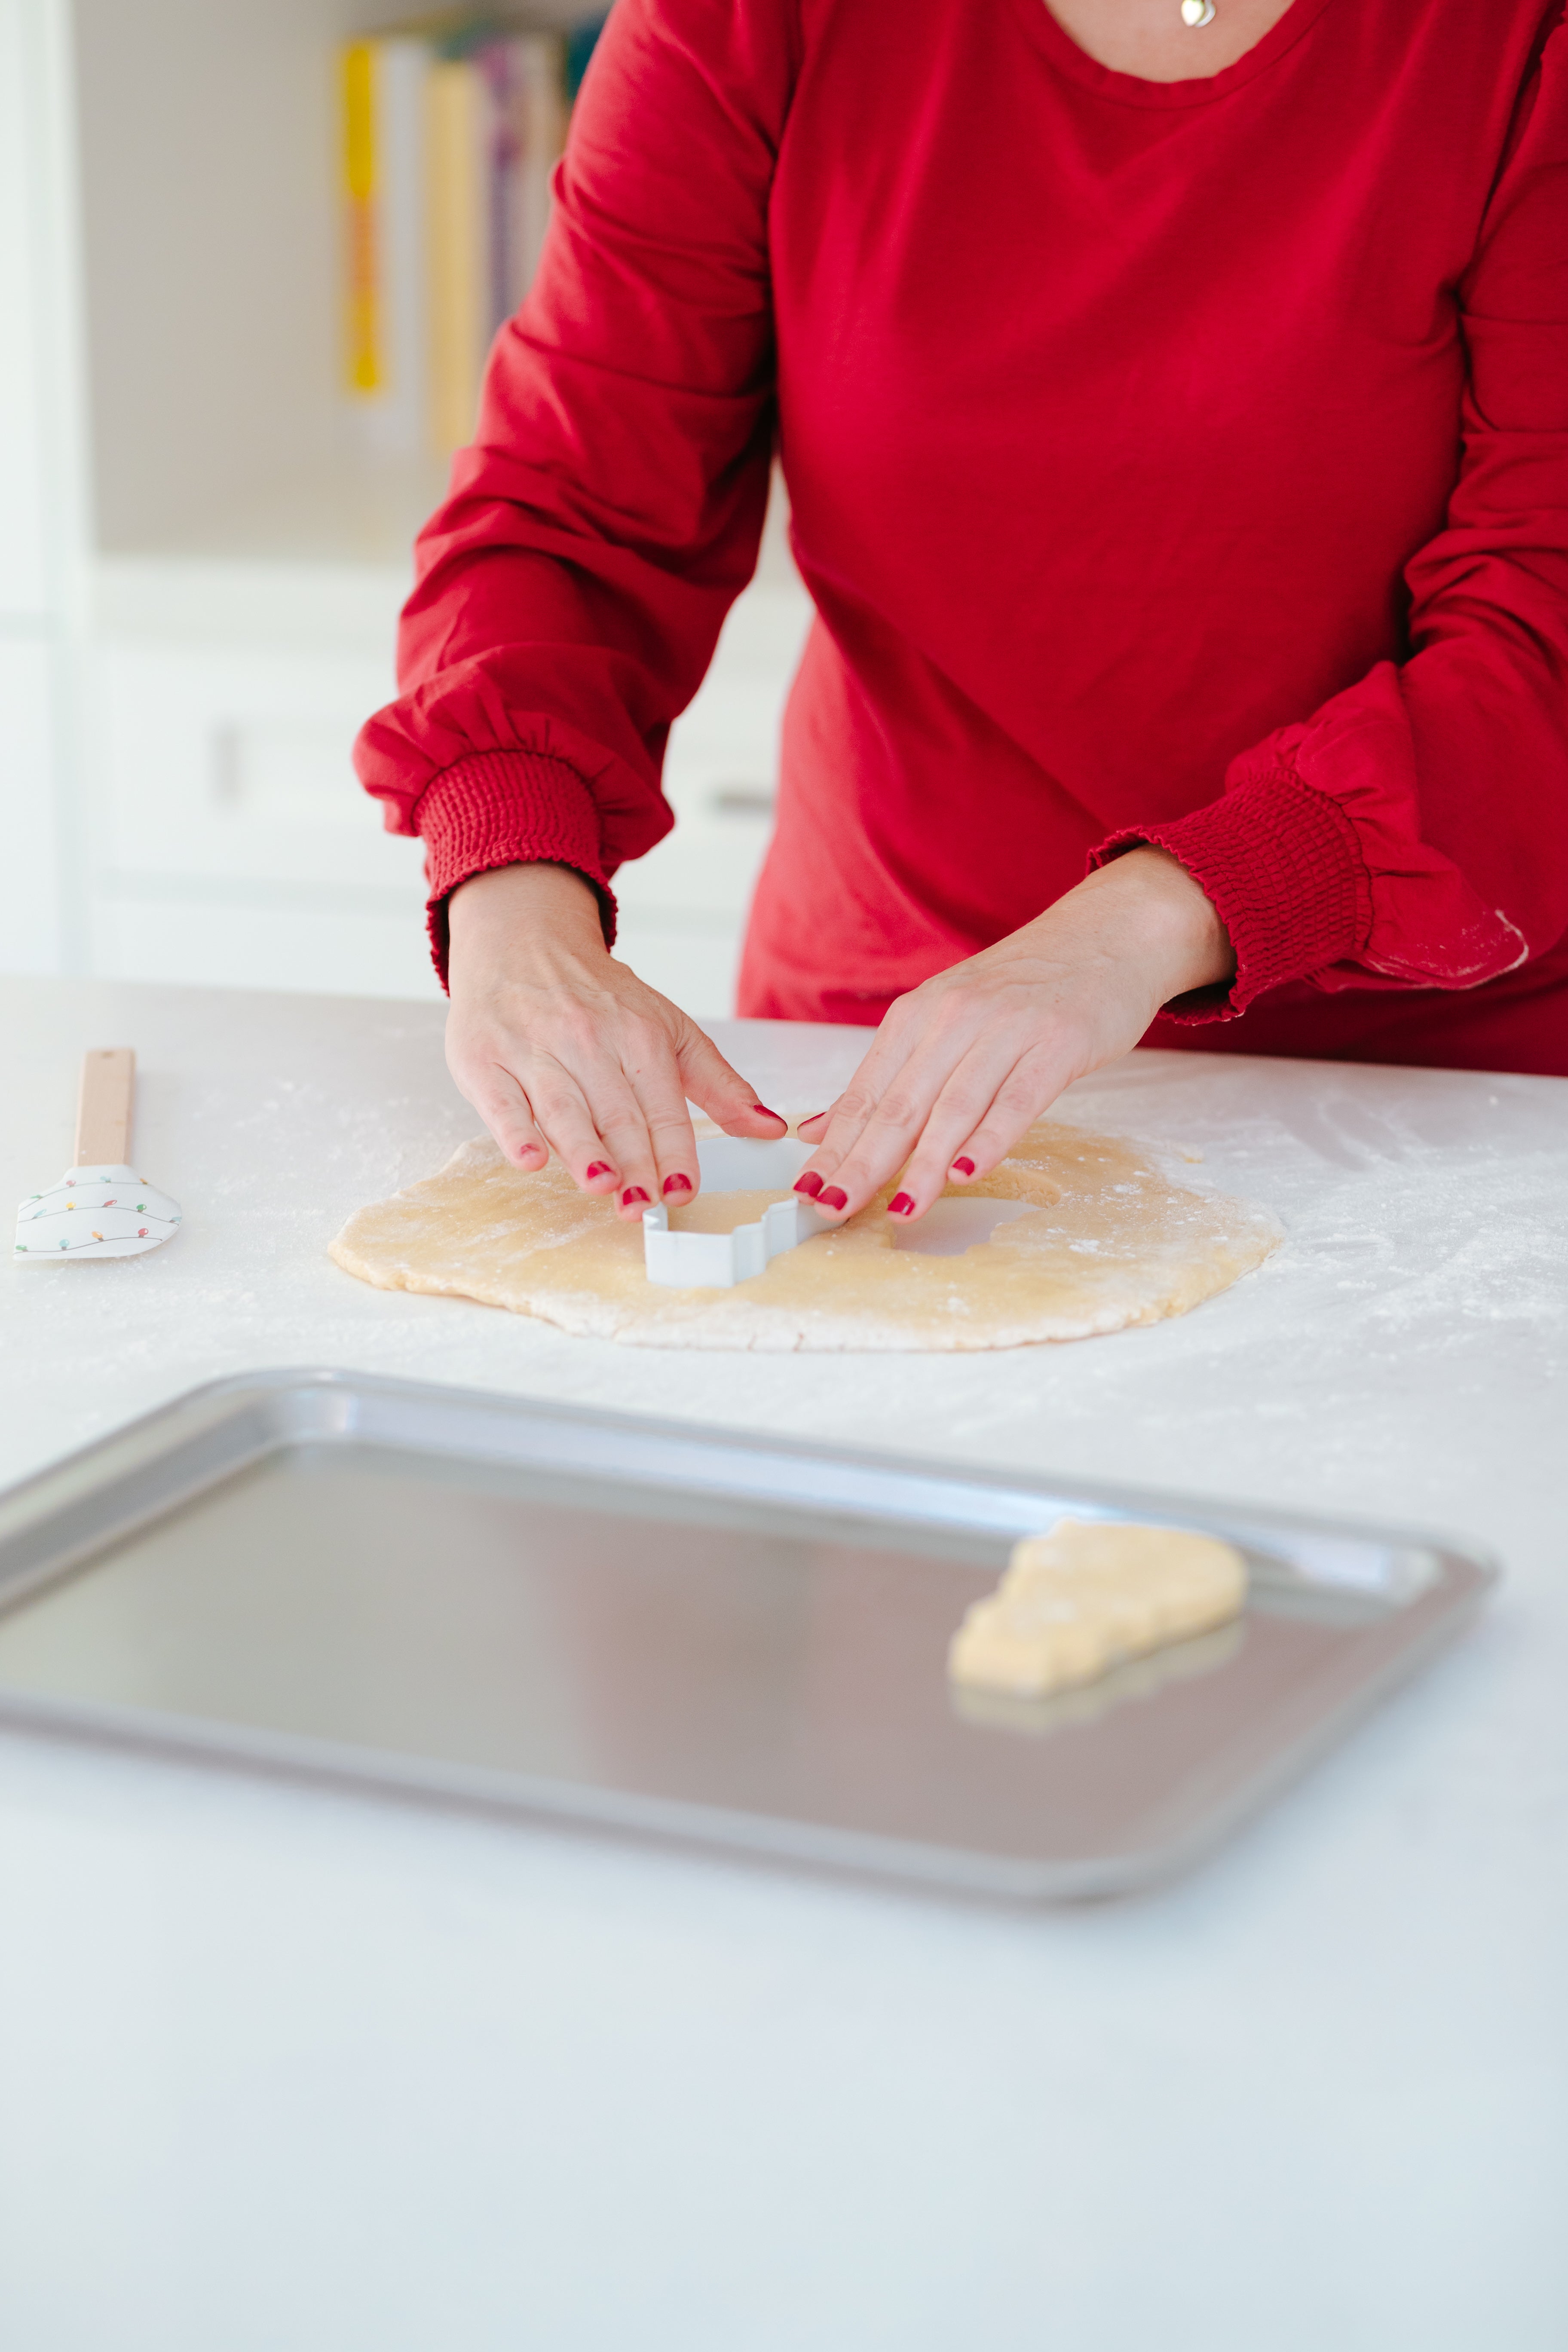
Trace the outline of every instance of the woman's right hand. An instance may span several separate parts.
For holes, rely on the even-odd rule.
[[[686,1200],[699,1189],[700,1176],[688,1097],[729,1134],[774,1140],[785,1129],[690,1019],[605,949],[596,895],[585,879],[568,867],[542,863],[510,866],[473,877],[449,898],[447,1065],[460,1091],[478,1112],[509,1160],[528,1171],[544,1167],[552,1149],[584,1192],[616,1198],[620,1215],[635,1221],[650,1202]]]

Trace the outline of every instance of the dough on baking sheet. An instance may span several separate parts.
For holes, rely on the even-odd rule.
[[[539,1317],[572,1333],[641,1345],[788,1351],[977,1350],[1081,1338],[1183,1313],[1259,1265],[1283,1239],[1278,1222],[1258,1207],[1171,1180],[1137,1147],[1047,1118],[1036,1123],[991,1177],[953,1192],[953,1197],[1027,1202],[1028,1209],[959,1255],[925,1255],[883,1213],[895,1184],[847,1222],[773,1259],[763,1273],[728,1289],[673,1289],[647,1281],[641,1229],[578,1191],[558,1162],[533,1175],[511,1168],[488,1137],[462,1146],[441,1173],[354,1214],[331,1245],[339,1266],[381,1287],[453,1295]],[[756,1220],[773,1193],[706,1194],[670,1216],[672,1229],[722,1230]]]
[[[1091,1726],[1127,1704],[1145,1702],[1175,1685],[1203,1678],[1234,1661],[1245,1643],[1245,1619],[1238,1617],[1217,1628],[1112,1665],[1090,1682],[1059,1687],[1047,1694],[1022,1694],[950,1679],[949,1696],[955,1716],[979,1727],[1033,1738],[1051,1735],[1061,1729]]]
[[[971,1605],[949,1648],[949,1672],[954,1682],[970,1688],[1034,1698],[1092,1681],[1123,1662],[1224,1626],[1241,1612],[1248,1581],[1245,1559],[1230,1544],[1191,1531],[1126,1523],[1085,1523],[1063,1517],[1047,1536],[1020,1540],[995,1591]]]

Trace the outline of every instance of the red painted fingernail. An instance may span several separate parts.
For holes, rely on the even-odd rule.
[[[614,1171],[608,1163],[597,1161],[589,1165],[585,1172],[585,1181],[592,1181],[600,1177],[613,1174]]]
[[[813,1198],[822,1192],[823,1179],[817,1172],[808,1171],[798,1179],[793,1188],[795,1192]]]
[[[905,1216],[911,1214],[915,1207],[915,1201],[907,1192],[900,1192],[888,1204],[889,1213]]]
[[[815,1195],[817,1206],[835,1211],[841,1209],[847,1204],[847,1194],[844,1190],[837,1186],[827,1186]]]
[[[961,1157],[952,1163],[952,1172],[972,1177],[975,1171],[973,1160],[966,1157]]]
[[[787,1124],[782,1115],[763,1105],[756,1101],[752,1106],[753,1111],[758,1112],[783,1124]]]
[[[684,1173],[676,1173],[666,1179],[661,1189],[665,1195],[689,1192],[693,1189],[690,1181]]]
[[[809,1115],[798,1123],[803,1127],[826,1116],[826,1112]]]
[[[649,1195],[642,1187],[634,1186],[626,1188],[621,1194],[621,1205],[630,1205],[636,1202],[648,1203]]]

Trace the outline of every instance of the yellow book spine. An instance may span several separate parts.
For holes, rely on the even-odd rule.
[[[442,60],[433,67],[426,84],[426,177],[431,430],[437,448],[446,454],[469,442],[474,432],[487,338],[488,236],[483,142],[484,89],[474,65],[467,60]]]
[[[349,391],[361,396],[379,393],[384,383],[376,208],[377,188],[375,60],[374,43],[362,39],[346,45],[342,56],[342,153],[345,207],[345,373]]]

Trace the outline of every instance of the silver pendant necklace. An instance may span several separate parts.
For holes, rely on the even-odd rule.
[[[1189,27],[1201,27],[1212,22],[1216,13],[1215,0],[1181,0],[1181,15],[1184,24]]]

